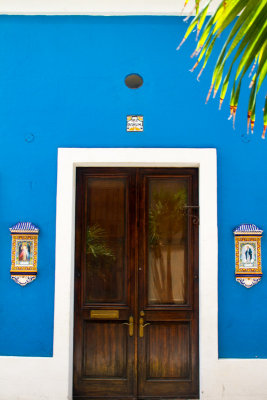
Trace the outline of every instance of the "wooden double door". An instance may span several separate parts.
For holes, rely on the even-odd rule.
[[[73,399],[158,399],[177,398],[190,399],[199,397],[198,305],[198,226],[197,222],[198,188],[198,169],[150,168],[77,168],[76,218],[74,350]]]

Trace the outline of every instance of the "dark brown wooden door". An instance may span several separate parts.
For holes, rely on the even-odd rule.
[[[199,393],[198,328],[198,233],[197,208],[187,206],[198,206],[198,169],[150,168],[77,168],[76,216],[74,356],[74,376],[73,397],[86,399],[109,398],[117,399],[198,398]]]

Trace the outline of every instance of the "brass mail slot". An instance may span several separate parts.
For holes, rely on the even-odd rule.
[[[91,318],[98,319],[118,319],[119,317],[119,310],[91,310],[90,314]]]

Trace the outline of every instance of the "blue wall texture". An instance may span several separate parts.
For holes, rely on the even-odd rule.
[[[219,242],[219,357],[242,358],[267,357],[267,212],[267,171],[266,166],[267,144],[260,137],[262,127],[260,117],[256,123],[256,131],[253,136],[246,136],[247,87],[243,88],[241,105],[238,111],[235,132],[228,120],[228,101],[218,112],[218,99],[205,103],[210,81],[211,66],[204,72],[200,82],[189,71],[194,62],[189,58],[195,44],[193,37],[179,52],[175,50],[187,26],[180,17],[90,17],[0,16],[0,230],[1,256],[0,281],[0,355],[53,356],[53,325],[57,151],[58,147],[194,147],[218,148],[218,218]],[[262,240],[263,252],[263,280],[253,288],[246,289],[234,281],[234,241],[232,230],[239,223],[254,223],[266,230]],[[19,221],[30,221],[40,226],[38,279],[24,288],[9,279],[11,240],[8,228]],[[126,133],[126,114],[144,114],[144,133]],[[144,77],[144,85],[138,90],[128,89],[124,83],[125,75],[136,71]],[[260,116],[263,104],[259,104]]]

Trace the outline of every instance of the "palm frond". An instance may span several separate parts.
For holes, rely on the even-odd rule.
[[[156,246],[160,243],[164,243],[170,235],[175,235],[178,231],[182,230],[182,223],[185,219],[185,216],[183,212],[183,208],[187,202],[187,194],[185,189],[181,189],[174,193],[170,193],[169,191],[160,190],[153,193],[153,201],[150,206],[149,215],[149,238],[150,246]]]
[[[113,259],[115,258],[114,254],[111,248],[108,246],[107,241],[107,236],[105,230],[101,228],[98,224],[97,224],[90,226],[87,230],[87,243],[86,253],[89,254],[93,255],[95,258],[100,257],[109,257]]]
[[[251,69],[250,75],[255,71],[249,85],[251,90],[248,103],[248,128],[250,125],[252,134],[255,120],[256,102],[259,91],[266,77],[267,71],[267,0],[222,0],[214,13],[210,18],[206,18],[209,7],[213,0],[210,1],[202,7],[203,1],[195,0],[195,7],[196,15],[190,24],[178,49],[192,33],[195,27],[197,27],[197,44],[192,56],[198,58],[191,71],[194,71],[203,60],[200,71],[197,77],[198,80],[202,72],[205,68],[210,58],[213,53],[215,44],[223,32],[230,29],[228,36],[223,44],[212,74],[211,82],[206,101],[208,101],[212,92],[214,97],[221,86],[219,109],[220,108],[226,95],[228,87],[232,86],[230,98],[230,117],[233,117],[233,125],[238,105],[242,83],[249,69]],[[266,128],[266,101],[265,99],[264,116],[264,128],[262,136],[264,139]],[[231,56],[231,62],[227,63]]]

